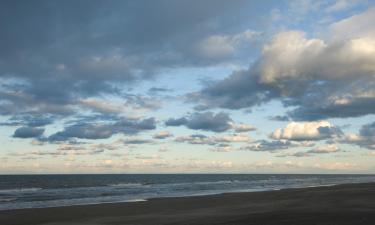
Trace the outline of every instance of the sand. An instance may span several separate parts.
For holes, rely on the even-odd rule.
[[[232,193],[208,196],[152,199],[144,202],[100,204],[96,205],[74,206],[37,209],[27,209],[0,211],[0,225],[33,225],[37,224],[52,225],[82,225],[110,224],[117,225],[163,225],[167,224],[186,225],[295,225],[345,225],[352,224],[375,225],[375,183],[368,184],[352,184],[327,187],[321,187],[297,189],[290,189],[275,191],[244,193]]]

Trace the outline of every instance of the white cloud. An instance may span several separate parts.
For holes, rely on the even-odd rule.
[[[335,133],[335,128],[332,124],[327,121],[318,121],[314,122],[292,122],[288,124],[285,128],[279,128],[274,131],[270,136],[274,139],[293,140],[299,141],[310,140],[317,140],[324,139],[332,137]]]
[[[251,138],[249,135],[243,134],[234,134],[232,135],[227,135],[223,136],[213,137],[214,141],[219,142],[248,142],[252,139]]]
[[[375,6],[362,13],[354,15],[348,18],[344,19],[332,24],[330,27],[330,39],[337,41],[338,40],[344,40],[348,39],[359,38],[370,37],[375,38],[375,27],[373,21],[375,21]]]
[[[257,129],[254,126],[246,124],[238,124],[232,123],[231,125],[235,132],[244,132],[253,131]]]
[[[210,151],[215,152],[230,152],[235,150],[233,147],[228,145],[229,146],[220,146],[210,149]]]
[[[317,169],[332,170],[348,170],[352,171],[355,170],[359,170],[363,169],[355,163],[349,162],[334,162],[330,163],[315,163],[312,167]]]
[[[107,101],[95,98],[85,98],[87,99],[82,99],[78,100],[79,103],[89,108],[94,109],[101,112],[108,113],[120,113],[124,111],[124,105],[122,104],[116,103],[112,101]]]
[[[153,138],[158,139],[165,139],[169,137],[170,137],[174,136],[168,131],[161,131],[153,135]]]
[[[264,46],[261,59],[256,69],[259,73],[259,78],[261,83],[272,84],[279,87],[287,95],[288,89],[283,82],[288,80],[292,80],[296,81],[301,80],[339,80],[347,78],[351,78],[358,79],[365,76],[372,76],[375,72],[375,38],[362,36],[362,37],[339,42],[328,43],[320,39],[308,39],[302,31],[288,31],[277,34],[270,43]]]
[[[353,7],[361,1],[359,0],[336,0],[335,3],[326,8],[326,12],[337,12],[347,10]]]
[[[198,44],[198,50],[201,55],[207,58],[221,58],[231,56],[243,45],[251,45],[260,34],[260,32],[248,30],[234,35],[214,35],[210,36],[203,40]]]
[[[326,144],[328,145],[323,145],[313,149],[307,152],[310,153],[314,153],[318,154],[325,153],[330,153],[339,152],[340,150],[340,148],[335,144]]]

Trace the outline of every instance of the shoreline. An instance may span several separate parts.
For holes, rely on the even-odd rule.
[[[285,189],[272,191],[225,193],[206,196],[152,198],[147,201],[118,203],[106,203],[87,205],[43,208],[6,210],[0,211],[0,224],[5,225],[61,225],[90,224],[94,225],[105,224],[126,224],[153,225],[172,224],[207,225],[211,224],[232,225],[249,225],[254,224],[284,225],[337,224],[341,225],[352,224],[375,224],[375,183],[359,183],[355,184],[342,184],[331,186]]]
[[[222,192],[203,194],[182,195],[180,196],[171,196],[155,197],[140,199],[134,199],[118,201],[100,202],[87,203],[77,204],[71,204],[55,206],[37,207],[14,208],[8,209],[0,209],[0,213],[4,211],[19,210],[36,209],[59,208],[63,207],[84,206],[96,205],[107,204],[120,204],[138,202],[146,202],[150,200],[157,199],[180,198],[198,197],[207,196],[211,196],[227,194],[231,194],[252,193],[267,192],[294,189],[316,188],[319,187],[328,187],[341,185],[354,184],[362,184],[373,183],[371,182],[368,182],[364,183],[355,183],[333,184],[327,184],[310,186],[298,187],[277,188],[271,189],[250,189],[241,191],[241,190],[230,191],[226,192]]]

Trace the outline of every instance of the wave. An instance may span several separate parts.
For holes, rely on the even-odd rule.
[[[16,188],[14,189],[4,189],[0,190],[0,194],[18,193],[20,192],[24,193],[25,192],[34,192],[42,190],[42,188]]]
[[[108,184],[107,186],[119,188],[133,188],[138,187],[145,186],[148,184],[138,183],[118,183],[116,184]]]
[[[0,203],[7,202],[11,202],[17,200],[17,198],[4,198],[0,197]]]

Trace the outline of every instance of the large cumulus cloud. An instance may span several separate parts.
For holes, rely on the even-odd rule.
[[[332,138],[336,136],[340,136],[342,133],[342,131],[327,121],[316,121],[312,122],[292,122],[288,124],[285,128],[279,128],[274,131],[270,136],[274,139],[281,140],[306,141],[310,141],[327,139]]]
[[[345,20],[341,23],[333,24],[331,30],[342,30],[346,27],[351,35],[341,39],[333,38],[321,39],[308,37],[302,31],[286,31],[275,35],[269,43],[265,45],[259,58],[248,70],[236,71],[224,80],[211,84],[199,92],[189,96],[201,104],[200,108],[213,108],[217,107],[234,109],[249,108],[276,99],[281,100],[286,107],[294,107],[288,113],[291,118],[297,120],[315,120],[336,117],[353,117],[375,113],[375,45],[374,26],[367,22],[375,17],[375,9],[370,9],[362,14],[354,16]],[[363,29],[354,29],[353,24]]]

